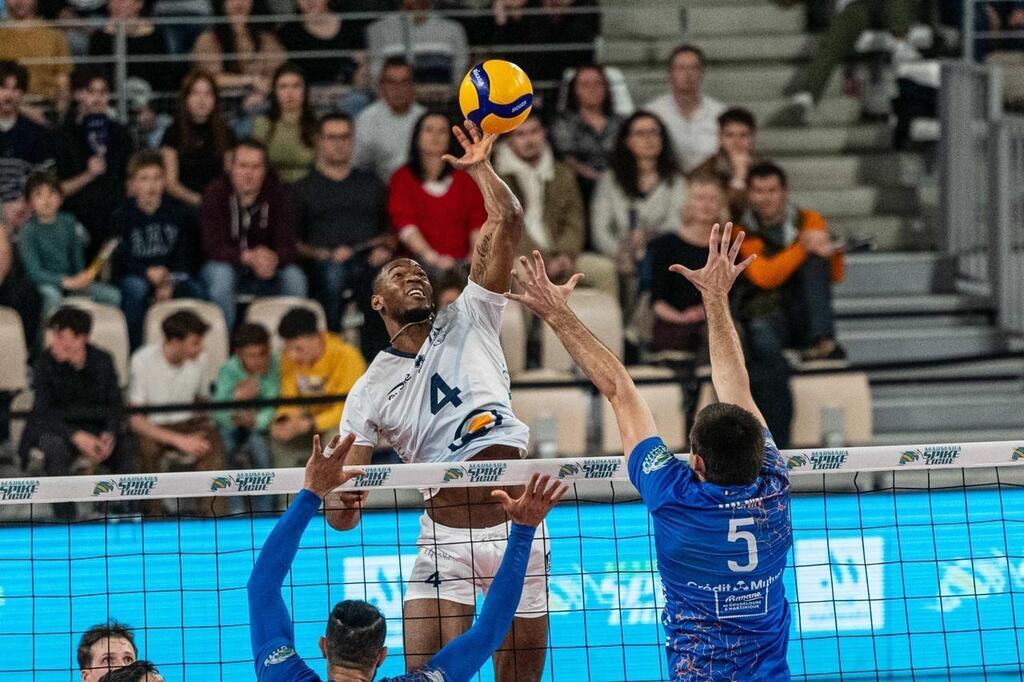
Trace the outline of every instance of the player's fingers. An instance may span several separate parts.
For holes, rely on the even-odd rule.
[[[365,471],[361,468],[344,467],[341,471],[342,474],[341,479],[341,483],[344,483],[353,478],[365,475]]]
[[[355,433],[348,433],[338,443],[331,448],[330,457],[339,464],[343,465],[353,445],[355,438]],[[332,444],[334,443],[334,439],[332,439]]]
[[[537,284],[537,274],[533,267],[525,256],[520,256],[520,263],[526,275],[526,281],[528,285],[533,286]]]
[[[734,263],[739,253],[741,245],[744,241],[745,233],[739,230],[731,246],[728,257],[730,263]]]
[[[674,264],[669,267],[669,270],[674,273],[681,275],[689,279],[693,275],[694,271],[680,264]]]
[[[471,145],[470,141],[465,132],[458,126],[453,126],[452,129],[454,135],[462,147],[467,151]],[[467,124],[471,124],[467,120]]]
[[[454,167],[458,168],[460,164],[459,160],[455,157],[449,154],[445,154],[442,158],[443,161],[453,166]]]
[[[546,272],[546,268],[543,257],[539,250],[533,250],[533,256],[538,279],[545,280],[549,280]]]
[[[567,287],[569,292],[572,292],[576,287],[586,276],[582,273],[576,273],[571,276],[565,286]]]
[[[525,301],[525,295],[511,292],[512,291],[508,291],[503,294],[506,299],[520,303]]]
[[[731,222],[727,222],[724,227],[720,245],[719,246],[719,252],[722,257],[727,256],[729,250],[732,228],[733,226]]]
[[[547,485],[551,478],[550,475],[546,475],[538,476],[535,480],[534,492],[543,499],[546,494]]]
[[[477,143],[481,141],[482,135],[479,129],[472,121],[467,119],[465,122],[465,126],[473,143]]]
[[[315,456],[323,454],[321,447],[319,434],[314,434],[312,441],[312,455]]]
[[[569,489],[569,486],[561,482],[550,500],[550,505],[553,506],[557,505],[558,503],[566,493]]]
[[[501,505],[507,510],[512,505],[513,501],[505,491],[499,489],[491,492],[491,496],[497,498]]]
[[[738,264],[737,268],[739,273],[742,273],[753,261],[757,259],[757,254],[751,254],[750,256],[740,263]]]

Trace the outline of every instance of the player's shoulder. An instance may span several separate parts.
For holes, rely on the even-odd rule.
[[[257,679],[261,682],[321,682],[321,678],[309,667],[297,653],[293,645],[287,642],[283,643],[275,643],[265,649],[256,660],[256,669]]]

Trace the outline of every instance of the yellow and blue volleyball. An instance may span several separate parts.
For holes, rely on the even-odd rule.
[[[533,86],[527,74],[515,64],[504,60],[488,60],[471,68],[460,85],[459,100],[463,115],[484,132],[499,134],[510,132],[523,123],[529,115],[533,105]]]

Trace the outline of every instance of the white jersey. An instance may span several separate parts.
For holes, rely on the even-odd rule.
[[[340,432],[356,434],[355,445],[376,446],[381,437],[386,438],[406,463],[465,461],[493,444],[517,447],[525,456],[529,434],[528,427],[516,418],[511,409],[510,379],[500,342],[501,319],[506,303],[504,296],[487,290],[471,281],[457,300],[437,315],[427,339],[416,354],[403,353],[392,348],[379,353],[349,393],[340,425]]]

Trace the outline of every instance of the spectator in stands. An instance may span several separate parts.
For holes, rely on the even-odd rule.
[[[790,202],[787,178],[783,170],[771,162],[753,166],[748,174],[749,207],[742,222],[746,235],[740,254],[741,260],[754,253],[759,256],[743,273],[750,285],[737,292],[738,315],[747,333],[752,392],[780,446],[788,441],[792,410],[792,400],[788,389],[789,365],[782,350],[792,347],[802,348],[804,360],[843,359],[846,354],[835,340],[832,306],[832,283],[843,279],[844,263],[841,247],[830,239],[824,218],[818,212],[797,207]]]
[[[86,296],[101,304],[120,306],[120,294],[116,287],[96,281],[102,262],[86,267],[85,251],[81,235],[85,230],[72,215],[61,210],[62,196],[60,185],[53,176],[41,172],[30,177],[26,185],[25,195],[33,214],[22,230],[18,244],[20,256],[28,275],[42,297],[44,314],[47,318],[62,304],[65,291]]]
[[[749,110],[742,108],[729,108],[718,117],[719,134],[719,150],[694,170],[693,175],[711,174],[718,177],[727,195],[731,220],[740,220],[747,207],[747,175],[751,167],[761,161],[755,151],[756,121],[754,116]]]
[[[246,323],[239,326],[232,336],[233,354],[219,370],[214,395],[214,402],[253,400],[257,399],[272,400],[277,398],[280,390],[280,372],[277,358],[271,350],[269,333],[261,324]],[[233,469],[255,468],[260,469],[272,468],[269,434],[270,426],[274,418],[275,407],[214,412],[213,416],[225,447],[228,466]],[[270,498],[260,496],[256,501],[260,509],[269,510]]]
[[[129,197],[115,212],[112,218],[112,230],[121,239],[114,258],[114,275],[121,293],[121,304],[127,321],[132,350],[142,344],[145,313],[151,303],[175,298],[206,298],[205,290],[195,275],[195,244],[198,237],[194,215],[181,204],[165,194],[165,176],[162,156],[156,151],[142,151],[132,157],[128,168]]]
[[[284,295],[306,297],[306,276],[296,264],[297,240],[294,211],[286,187],[267,172],[266,149],[255,140],[243,140],[234,146],[226,175],[213,182],[205,191],[201,213],[201,239],[206,262],[200,271],[211,299],[222,309],[229,329],[233,329],[238,293],[260,296]]]
[[[359,50],[365,49],[365,28],[333,11],[330,0],[296,0],[296,7],[303,17],[301,22],[289,21],[278,30],[278,37],[283,47],[289,52],[333,52]],[[356,85],[356,78],[365,60],[365,56],[354,57],[346,55],[328,58],[296,57],[292,60],[305,73],[307,82],[310,86],[335,84]]]
[[[464,266],[470,255],[472,246],[486,218],[483,199],[478,187],[465,172],[452,168],[443,158],[446,154],[459,155],[449,121],[443,114],[428,113],[421,116],[414,129],[407,163],[394,173],[389,187],[388,208],[391,224],[403,245],[432,276],[450,270]]]
[[[30,472],[38,467],[50,476],[91,474],[101,465],[117,474],[129,471],[127,451],[120,426],[121,393],[117,374],[110,354],[88,343],[93,321],[88,312],[72,307],[64,307],[55,312],[47,324],[51,334],[48,348],[41,353],[33,372],[34,404],[19,446],[22,462]],[[75,518],[75,504],[55,504],[55,514],[61,519]],[[103,410],[102,414],[66,414],[75,410]],[[41,453],[42,461],[36,459]]]
[[[165,678],[161,675],[153,663],[146,661],[138,661],[117,670],[113,670],[102,677],[98,682],[165,682]]]
[[[148,406],[201,403],[207,401],[210,393],[206,375],[206,357],[203,352],[204,338],[210,327],[191,310],[181,310],[166,317],[161,324],[164,341],[143,346],[131,356],[129,400],[133,406]],[[216,428],[206,413],[193,410],[178,412],[155,412],[151,414],[132,414],[129,424],[139,442],[141,472],[200,470],[221,470],[224,463],[222,445]]]
[[[107,7],[110,20],[102,27],[92,32],[89,38],[88,52],[89,56],[112,58],[116,51],[115,42],[119,23],[123,23],[125,34],[125,50],[127,57],[127,77],[142,79],[157,91],[168,91],[174,88],[181,78],[174,78],[179,71],[176,64],[168,63],[136,61],[133,57],[148,57],[167,54],[169,49],[164,33],[143,15],[145,0],[108,0]],[[113,73],[113,65],[103,65],[109,83]]]
[[[850,0],[833,18],[828,29],[818,40],[812,61],[803,68],[787,91],[792,97],[792,106],[784,110],[778,119],[778,123],[806,123],[808,116],[822,97],[837,67],[855,54],[857,41],[863,31],[873,28],[880,28],[889,32],[892,39],[889,46],[894,63],[919,60],[922,55],[906,40],[912,24],[918,17],[919,0]]]
[[[388,336],[382,320],[370,304],[373,279],[382,266],[393,257],[393,239],[389,235],[386,210],[387,190],[378,177],[369,171],[351,167],[355,128],[348,114],[333,114],[322,119],[317,139],[315,168],[293,187],[299,237],[299,252],[310,264],[312,294],[325,309],[328,330],[336,333],[341,330],[345,305],[353,299],[365,317],[360,333],[360,345],[364,357],[371,358],[388,345]]]
[[[175,119],[164,135],[160,145],[167,177],[167,194],[197,209],[202,201],[202,195],[211,182],[225,171],[225,155],[235,142],[222,108],[219,90],[214,78],[205,71],[195,69],[185,78],[178,97]]]
[[[442,17],[432,11],[432,0],[402,0],[402,12],[392,14],[372,23],[367,29],[366,37],[372,75],[380,74],[388,58],[397,56],[410,60],[414,70],[416,83],[457,85],[468,69],[469,54],[465,29],[458,22]]]
[[[667,127],[679,162],[684,172],[689,173],[715,152],[718,146],[718,117],[726,109],[722,103],[701,92],[705,66],[704,53],[696,46],[685,44],[674,49],[669,62],[669,77],[670,91],[648,103],[645,108],[659,117]]]
[[[26,179],[34,172],[49,172],[55,167],[56,150],[54,140],[49,130],[21,114],[21,108],[28,83],[29,74],[27,69],[15,61],[0,60],[0,201],[3,205],[3,221],[16,232],[30,216],[31,212],[24,197]]]
[[[569,85],[566,108],[557,118],[552,129],[552,140],[556,150],[575,171],[588,208],[598,178],[607,168],[617,135],[623,119],[614,112],[610,85],[603,68],[595,65],[588,65],[577,69]]]
[[[547,272],[554,282],[564,282],[578,270],[586,275],[584,283],[618,297],[618,283],[614,263],[605,256],[583,252],[586,235],[585,213],[582,198],[572,170],[567,164],[556,161],[547,140],[547,133],[538,112],[535,108],[528,119],[508,136],[507,144],[499,146],[495,153],[495,168],[522,203],[525,213],[525,232],[520,243],[520,254],[527,255],[537,248],[544,255]]]
[[[357,349],[345,343],[336,335],[318,330],[316,314],[306,308],[293,308],[282,318],[277,331],[285,342],[280,364],[281,378],[281,399],[347,394],[366,368],[365,361]],[[322,442],[328,442],[337,433],[344,404],[340,401],[331,403],[323,403],[306,406],[282,406],[278,410],[271,428],[274,464],[277,468],[299,466],[308,459],[312,434],[319,433]]]
[[[111,670],[119,669],[135,662],[138,655],[133,633],[129,627],[115,621],[91,627],[83,634],[78,644],[77,653],[78,664],[81,672],[81,682],[98,682]]]
[[[389,182],[393,173],[408,160],[409,142],[416,123],[426,111],[425,107],[415,101],[415,89],[412,66],[402,57],[391,57],[386,60],[380,72],[379,83],[380,98],[361,112],[356,121],[357,134],[354,165],[375,172],[382,181]]]
[[[598,252],[615,261],[620,277],[620,299],[630,310],[636,293],[636,266],[643,258],[648,242],[656,235],[677,230],[685,195],[685,182],[674,157],[665,127],[658,117],[640,110],[625,120],[620,128],[610,162],[609,170],[602,174],[597,184],[591,210],[591,226],[593,243]]]
[[[52,103],[59,112],[67,107],[69,90],[69,78],[72,68],[71,56],[64,33],[50,26],[36,14],[36,0],[5,0],[6,20],[0,23],[0,60],[50,59],[60,63],[35,64],[28,67],[27,87],[21,88],[33,99]]]
[[[689,281],[681,282],[669,270],[669,266],[678,263],[690,268],[700,269],[707,262],[710,231],[713,224],[724,222],[726,209],[724,192],[716,176],[708,174],[696,174],[689,179],[680,225],[677,232],[660,236],[650,243],[646,265],[650,269],[651,297],[654,321],[650,346],[652,351],[683,351],[696,354],[702,362],[707,359],[707,332],[701,295]]]
[[[220,89],[248,95],[245,108],[250,109],[259,104],[270,92],[272,74],[284,60],[283,48],[270,28],[270,24],[257,24],[250,21],[253,14],[260,15],[267,14],[265,4],[260,0],[213,0],[215,16],[228,18],[228,23],[217,23],[198,37],[193,48],[193,57],[198,66],[213,75]]]
[[[39,329],[41,317],[41,300],[35,287],[28,278],[12,243],[12,230],[0,221],[0,305],[12,308],[17,312],[21,320],[27,346],[31,354],[39,340]]]
[[[290,184],[302,179],[307,175],[314,159],[314,150],[317,127],[317,117],[309,102],[309,92],[303,72],[294,64],[286,63],[277,69],[273,77],[270,107],[267,115],[257,118],[253,126],[253,137],[265,145],[267,149],[269,164],[281,180]]]
[[[111,230],[110,220],[112,213],[124,198],[127,163],[133,152],[134,143],[128,130],[109,116],[110,83],[103,69],[92,67],[78,67],[72,75],[74,105],[66,122],[60,131],[57,148],[57,170],[65,200],[65,208],[83,224],[89,236],[87,254],[91,256],[98,252],[104,243],[117,234]]]

